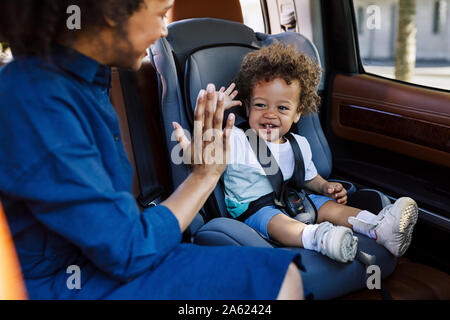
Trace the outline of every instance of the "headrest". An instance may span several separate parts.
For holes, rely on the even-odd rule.
[[[250,28],[243,24],[220,19],[208,18],[199,18],[178,21],[170,24],[168,28],[168,35],[165,40],[170,46],[172,53],[177,65],[179,81],[183,94],[189,122],[193,124],[193,114],[191,109],[195,107],[197,95],[200,89],[205,88],[207,83],[215,83],[218,88],[229,85],[235,78],[245,55],[251,51],[271,44],[277,41],[281,41],[287,44],[294,44],[298,50],[320,64],[318,52],[312,42],[302,35],[294,32],[287,32],[275,35],[269,35],[255,32]],[[241,108],[232,111],[245,117],[245,110]]]
[[[161,76],[161,100],[162,106],[167,114],[167,134],[170,138],[171,130],[171,121],[176,120],[185,128],[193,129],[193,110],[199,90],[205,88],[208,83],[214,83],[218,88],[229,85],[235,78],[245,55],[252,50],[269,45],[278,40],[288,44],[294,44],[300,52],[304,53],[314,60],[320,63],[318,52],[313,43],[300,33],[287,32],[276,35],[270,35],[254,32],[251,28],[239,23],[219,19],[207,18],[198,18],[179,21],[168,25],[168,36],[159,40],[151,49],[153,62]],[[316,148],[313,152],[313,157],[319,172],[323,177],[328,177],[331,171],[331,154],[327,143],[320,128],[320,121],[317,114],[301,118],[302,125],[297,125],[296,131],[307,138]],[[236,124],[245,119],[245,110],[241,107],[234,107],[226,113],[233,112],[236,116]],[[175,177],[187,176],[187,169],[179,169],[182,173],[174,174]]]
[[[219,90],[221,86],[227,87],[234,81],[241,66],[243,58],[255,48],[234,45],[230,45],[225,47],[211,47],[199,50],[192,54],[188,57],[183,80],[185,101],[187,108],[194,110],[198,93],[200,90],[205,88],[208,83],[213,83],[218,87],[215,89]],[[233,109],[234,113],[245,117],[245,110],[241,107],[237,107]]]
[[[191,52],[200,48],[217,45],[230,44],[240,44],[246,46],[258,46],[258,40],[253,30],[245,25],[240,23],[220,19],[208,18],[200,18],[196,19],[188,19],[175,22],[168,25],[168,35],[165,39],[170,43],[180,67],[184,69],[184,63],[186,58]]]
[[[260,42],[260,46],[268,46],[276,41],[280,41],[286,44],[294,44],[299,52],[303,53],[320,65],[320,57],[317,49],[313,43],[308,39],[304,36],[300,34],[295,32],[288,31],[283,33],[273,35],[269,35],[261,33],[257,33],[257,37]]]

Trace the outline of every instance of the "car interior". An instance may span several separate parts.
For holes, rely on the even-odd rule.
[[[225,207],[223,187],[220,182],[183,237],[183,241],[208,246],[241,246],[274,247],[278,250],[298,250],[307,271],[302,271],[303,282],[315,299],[368,300],[450,299],[450,260],[446,245],[450,238],[450,144],[450,91],[389,79],[366,72],[360,56],[353,0],[328,1],[324,0],[260,0],[265,32],[257,32],[245,24],[241,1],[176,0],[168,16],[168,37],[159,40],[149,48],[149,55],[138,72],[112,69],[111,101],[119,118],[122,142],[135,172],[132,192],[141,207],[152,206],[168,196],[190,173],[190,166],[171,162],[171,154],[178,144],[173,137],[172,121],[177,121],[184,129],[191,130],[197,93],[209,83],[214,83],[216,87],[227,86],[234,80],[243,58],[247,53],[277,41],[295,45],[298,50],[321,64],[323,71],[321,84],[318,90],[321,100],[319,113],[303,117],[293,130],[309,140],[313,153],[313,160],[320,174],[326,179],[342,182],[349,195],[349,204],[375,212],[402,196],[408,196],[416,200],[419,206],[419,217],[410,248],[403,257],[396,259],[387,250],[364,236],[358,235],[361,257],[351,263],[341,264],[313,251],[297,248],[284,248],[240,222],[229,217]],[[26,295],[13,245],[0,206],[0,299],[23,299]],[[381,289],[368,289],[366,268],[373,263],[380,267],[382,280]],[[236,113],[238,121],[244,121],[244,111],[236,107],[229,111]],[[363,257],[376,257],[371,262]]]

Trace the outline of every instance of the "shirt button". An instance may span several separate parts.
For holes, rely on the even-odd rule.
[[[114,140],[117,141],[119,141],[120,137],[119,134],[115,134],[114,136]]]

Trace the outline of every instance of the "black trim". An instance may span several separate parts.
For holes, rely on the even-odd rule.
[[[304,161],[301,150],[294,136],[290,133],[289,133],[285,135],[285,137],[289,142],[293,151],[294,154],[295,164],[293,175],[292,183],[293,183],[295,189],[299,190],[303,188],[304,187],[305,177],[305,170]]]
[[[137,81],[135,73],[123,69],[119,69],[119,74],[129,127],[130,135],[134,153],[138,177],[141,193],[138,197],[137,201],[144,209],[158,204],[164,192],[163,188],[159,183],[157,176],[153,153],[144,117],[143,118],[144,111]]]
[[[271,34],[271,29],[269,16],[269,12],[266,0],[260,0],[260,3],[263,17],[265,29],[265,33],[267,34]]]
[[[356,60],[356,49],[353,34],[352,16],[350,0],[334,1],[327,1],[322,0],[323,15],[324,35],[324,42],[326,50],[327,71],[331,72],[350,73],[358,73],[358,64]]]
[[[352,14],[352,23],[354,39],[356,59],[357,65],[358,73],[365,73],[360,55],[359,37],[358,34],[358,27],[355,14],[355,10],[353,1],[350,1],[350,5]]]

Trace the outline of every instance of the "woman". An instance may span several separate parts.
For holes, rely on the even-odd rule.
[[[180,243],[181,236],[214,188],[225,168],[225,164],[211,163],[202,150],[223,145],[217,140],[202,143],[203,133],[212,128],[222,131],[223,95],[216,103],[214,86],[199,94],[195,115],[197,123],[192,144],[198,153],[203,155],[202,164],[194,165],[193,172],[169,198],[159,206],[140,212],[131,194],[132,171],[120,141],[118,121],[109,100],[110,66],[138,70],[147,48],[160,37],[168,35],[164,19],[174,0],[51,0],[28,2],[23,8],[18,0],[4,0],[0,5],[0,40],[9,42],[16,58],[0,70],[0,193],[19,256],[29,296],[34,299],[300,299],[304,295],[298,269],[300,256],[287,250],[225,247],[203,247]],[[66,28],[67,8],[76,4],[81,10],[81,29],[73,31]],[[81,283],[75,290],[68,284],[70,267],[75,265],[81,269]],[[235,122],[230,116],[222,136],[224,147],[228,144],[229,131]]]

